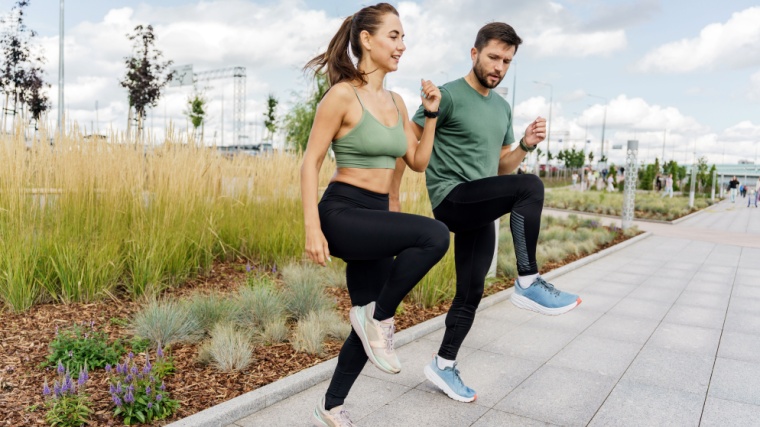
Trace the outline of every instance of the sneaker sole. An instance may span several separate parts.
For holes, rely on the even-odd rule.
[[[356,307],[351,309],[349,314],[350,322],[355,331],[356,331],[370,362],[383,372],[391,374],[396,374],[400,372],[400,370],[393,370],[382,365],[376,357],[373,352],[366,334],[366,331],[358,320],[356,313],[360,308]]]
[[[579,305],[582,301],[579,296],[574,303],[562,307],[552,308],[545,307],[524,296],[513,293],[511,297],[511,302],[519,308],[525,309],[546,315],[561,315],[571,310]]]
[[[426,365],[424,369],[424,373],[427,379],[430,381],[445,393],[449,397],[454,400],[465,403],[474,402],[477,398],[477,394],[470,398],[459,395],[455,392],[431,369],[429,365]]]
[[[318,427],[331,427],[326,422],[322,420],[322,418],[319,414],[317,409],[315,409],[313,413],[313,426]]]

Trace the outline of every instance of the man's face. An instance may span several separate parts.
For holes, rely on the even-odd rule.
[[[510,46],[498,40],[491,40],[479,51],[473,47],[471,51],[471,55],[473,62],[473,71],[480,84],[486,88],[492,89],[498,86],[504,77],[510,65],[516,50],[515,46]]]

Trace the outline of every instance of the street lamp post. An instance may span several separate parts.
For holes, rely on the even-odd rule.
[[[63,109],[64,101],[63,103],[64,89],[63,83],[64,75],[64,0],[60,0],[59,27],[59,58],[58,93],[58,127],[59,139],[63,138]]]
[[[553,85],[548,83],[538,81],[534,81],[535,84],[543,85],[548,86],[550,90],[549,111],[547,137],[547,146],[546,144],[547,152],[547,168],[549,171],[549,176],[551,176],[551,168],[548,161],[550,153],[551,128],[552,116],[553,91]]]
[[[606,121],[607,109],[608,99],[604,97],[586,93],[586,96],[601,99],[605,101],[602,126],[601,135],[601,146],[600,161],[604,156],[605,131],[606,125]]]

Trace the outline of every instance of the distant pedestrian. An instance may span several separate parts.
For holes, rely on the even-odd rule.
[[[730,180],[728,185],[730,196],[730,201],[735,204],[737,192],[740,184],[740,183],[734,175],[731,181]]]
[[[606,191],[609,192],[613,192],[615,191],[614,184],[614,180],[612,175],[608,175],[606,179],[607,183]]]
[[[673,181],[672,174],[669,174],[665,180],[665,190],[661,196],[661,197],[665,197],[668,194],[671,199],[673,196]]]
[[[754,205],[757,209],[758,205],[758,197],[760,197],[760,177],[758,177],[758,179],[755,184],[754,189],[750,190],[748,190],[748,192],[750,196],[748,199],[748,203],[747,207],[750,207],[750,205],[754,200]]]
[[[577,172],[573,172],[572,177],[572,188],[575,190],[578,179],[578,174]]]

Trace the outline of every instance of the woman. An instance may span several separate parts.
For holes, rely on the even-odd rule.
[[[384,372],[399,373],[400,365],[393,348],[393,315],[404,297],[445,253],[449,245],[449,233],[446,226],[432,218],[389,211],[389,194],[397,158],[401,157],[411,169],[420,173],[426,169],[431,154],[440,93],[432,82],[423,80],[420,88],[423,106],[428,112],[427,129],[418,142],[411,129],[405,104],[400,96],[383,88],[384,75],[397,70],[400,58],[405,50],[403,30],[396,9],[385,2],[362,9],[345,20],[324,53],[309,61],[305,68],[317,73],[324,68],[331,86],[318,107],[304,157],[301,175],[307,253],[310,259],[324,267],[333,254],[345,260],[348,290],[353,306],[350,313],[353,330],[342,347],[330,386],[313,413],[314,421],[321,426],[354,426],[342,405],[350,389],[368,359]],[[318,174],[328,149],[332,145],[338,168],[318,205]],[[348,53],[348,48],[358,61],[355,66]]]

